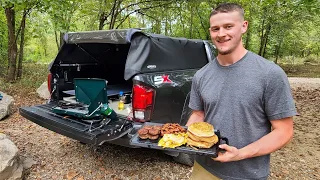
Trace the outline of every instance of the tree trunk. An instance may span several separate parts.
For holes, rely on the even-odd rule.
[[[8,32],[8,62],[9,68],[8,72],[7,79],[9,82],[13,82],[15,80],[16,64],[17,48],[17,44],[15,38],[15,13],[14,6],[9,7],[5,8],[5,12],[7,20]]]
[[[111,18],[109,26],[109,29],[114,29],[115,24],[116,20],[117,17],[119,13],[118,11],[120,7],[121,1],[122,0],[115,0],[114,3],[111,14]]]
[[[269,24],[268,23],[267,28],[264,39],[265,39],[264,42],[263,52],[262,57],[266,57],[266,48],[268,41],[269,34],[271,29],[271,24]]]
[[[64,42],[63,38],[65,33],[60,31],[60,41],[59,48],[60,46],[59,50],[61,48]],[[67,29],[67,31],[68,31],[68,30]]]
[[[251,35],[251,28],[252,30],[250,23],[248,26],[246,39],[245,42],[245,47],[246,49],[250,49]],[[249,13],[248,20],[250,22],[252,22],[252,18],[251,13],[252,13],[251,9],[249,9]]]
[[[128,24],[129,28],[133,28],[131,26],[131,20],[129,15],[127,19],[128,19]]]
[[[99,30],[102,30],[104,26],[105,19],[104,18],[104,13],[100,15],[99,22],[99,28],[98,26]]]
[[[268,39],[269,34],[271,29],[271,25],[272,24],[268,23],[265,30],[262,31],[262,34],[260,39],[261,43],[260,44],[259,55],[263,57],[265,57],[266,53],[266,47]]]
[[[102,0],[100,1],[99,16],[99,25],[98,29],[101,30],[103,29],[106,18],[105,16],[106,0]]]
[[[190,7],[190,13],[191,11],[190,15],[191,13],[190,22],[189,36],[190,40],[192,37],[193,25],[192,27],[193,23],[193,13],[194,15],[193,10],[193,6]]]
[[[201,16],[199,12],[199,10],[196,6],[196,9],[198,16],[200,20],[200,22],[204,32],[206,33],[205,39],[209,40],[210,34],[209,36],[208,29],[211,27],[209,26],[211,25],[207,24],[207,28],[205,25]],[[201,34],[200,37],[202,40]],[[199,33],[199,30],[198,31]]]
[[[23,15],[21,22],[21,29],[20,50],[19,54],[18,67],[17,77],[19,80],[22,76],[22,65],[24,54],[24,41],[25,29],[25,25],[27,13],[26,10],[24,10]]]
[[[263,18],[261,28],[260,40],[260,44],[259,53],[258,53],[261,57],[263,50],[263,48],[264,44],[263,46],[264,40],[264,30],[265,32],[264,28],[264,24],[265,20]]]
[[[184,26],[185,22],[184,24],[184,18],[182,16],[181,10],[182,9],[178,10],[180,22],[181,22],[180,25],[181,23],[183,33],[183,37],[187,36],[186,35],[185,24]]]
[[[284,39],[284,35],[282,35],[282,39],[281,37],[279,44],[276,46],[275,51],[275,56],[276,58],[274,62],[276,63],[274,64],[278,64],[278,59],[280,54],[280,50]]]
[[[161,22],[157,20],[154,26],[153,27],[154,32],[157,34],[161,34]]]
[[[58,38],[57,31],[54,30],[55,35],[55,39],[58,50],[60,49]]]
[[[278,44],[277,46],[276,44],[275,51],[275,59],[274,63],[277,64],[278,64],[279,53],[280,49],[280,44]]]
[[[168,25],[167,27],[168,21],[168,17],[166,12],[165,19],[165,36],[169,35],[168,34]]]
[[[246,49],[250,49],[251,34],[251,28],[248,28],[246,39],[245,43],[245,47]]]

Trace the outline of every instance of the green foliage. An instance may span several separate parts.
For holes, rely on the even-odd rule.
[[[25,95],[30,92],[35,92],[35,91],[46,79],[48,72],[48,65],[46,64],[32,63],[26,63],[23,65],[24,70],[24,74],[23,78],[15,82],[14,84],[6,82],[5,79],[0,77],[0,91],[3,91],[10,94],[15,94],[15,92],[19,91],[23,95]]]
[[[304,61],[304,64],[309,64],[313,65],[320,64],[320,59],[317,58],[320,58],[315,56],[315,55],[311,55],[307,57],[306,57]]]
[[[3,67],[7,65],[7,47],[8,49],[7,37],[8,33],[7,32],[6,19],[4,14],[4,10],[2,7],[0,10],[0,43],[0,72],[3,72],[1,69],[1,67]],[[1,76],[1,73],[0,74]]]
[[[54,58],[56,55],[58,50],[55,41],[54,30],[51,28],[42,28],[44,27],[48,27],[52,26],[49,15],[38,12],[34,11],[36,12],[33,12],[28,20],[27,24],[29,24],[29,26],[27,26],[27,33],[30,35],[26,37],[25,52],[25,56],[24,60],[27,62],[51,62]]]
[[[6,7],[14,4],[16,12],[16,30],[19,28],[23,10],[26,8],[32,8],[31,13],[27,17],[25,39],[25,62],[50,62],[57,54],[61,36],[66,32],[71,31],[79,31],[98,30],[101,17],[105,18],[103,22],[103,29],[116,28],[142,28],[147,32],[157,33],[170,36],[209,40],[210,38],[208,31],[209,25],[209,15],[212,8],[222,1],[218,0],[206,0],[200,1],[194,0],[182,1],[170,0],[166,1],[156,0],[98,0],[94,1],[76,0],[0,0],[1,6]],[[263,55],[272,60],[276,60],[280,63],[299,63],[303,64],[304,59],[312,57],[317,63],[319,59],[320,45],[319,35],[320,33],[320,16],[317,15],[320,13],[320,1],[316,0],[285,0],[281,1],[277,0],[268,0],[264,1],[258,0],[234,0],[233,2],[241,3],[245,10],[245,18],[249,20],[249,28],[248,33],[244,35],[243,40],[248,45],[248,49],[257,53],[264,47],[263,42],[265,39],[265,47]],[[0,9],[0,68],[0,72],[5,72],[7,64],[7,51],[8,47],[7,38],[7,28],[5,14],[3,8]]]

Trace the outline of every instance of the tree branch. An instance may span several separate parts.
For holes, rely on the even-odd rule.
[[[208,30],[209,27],[207,28],[206,29],[203,23],[202,19],[200,15],[198,7],[196,7],[196,10],[200,20],[201,24],[202,27],[206,34],[206,38],[209,37]]]
[[[22,22],[25,17],[26,19],[26,17],[29,13],[30,12],[31,12],[32,7],[31,7],[27,9],[24,9],[22,19],[20,23],[20,25],[16,34],[14,43],[16,43],[20,33],[22,25],[23,25],[23,22]]]
[[[154,17],[147,14],[143,13],[139,11],[137,13],[141,14],[142,15],[146,16],[156,21],[157,21],[159,20]]]
[[[164,6],[172,3],[170,0],[169,3],[160,4],[155,6],[151,6],[143,8],[140,8],[132,11],[128,14],[121,20],[120,19],[120,23],[117,25],[116,29],[120,27],[118,26],[121,26],[124,21],[132,14],[137,12],[138,13],[143,14],[143,13],[139,11],[146,10],[153,8]]]
[[[119,12],[121,12],[125,9],[129,8],[129,7],[144,3],[147,3],[152,2],[154,1],[147,0],[145,1],[140,1],[136,3],[130,4],[129,5],[124,7],[119,10]]]

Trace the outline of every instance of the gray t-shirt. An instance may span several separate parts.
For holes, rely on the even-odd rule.
[[[287,76],[279,66],[249,51],[242,59],[235,63],[229,66],[221,66],[216,59],[197,71],[193,79],[189,107],[194,110],[202,110],[205,114],[205,121],[213,124],[215,129],[220,130],[221,134],[229,139],[229,145],[241,148],[251,143],[256,141],[271,131],[271,126],[270,121],[293,116],[297,114],[292,96],[290,87]],[[196,161],[211,173],[223,179],[266,179],[269,173],[270,159],[270,155],[266,155],[233,162],[221,163],[213,160],[209,157],[203,156],[197,156]]]

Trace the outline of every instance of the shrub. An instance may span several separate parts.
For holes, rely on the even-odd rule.
[[[306,57],[304,61],[304,64],[319,64],[319,61],[316,56],[311,55],[307,57]]]

